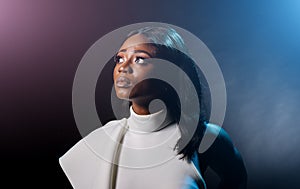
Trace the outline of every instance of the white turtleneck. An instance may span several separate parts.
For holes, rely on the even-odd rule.
[[[146,189],[150,188],[175,189],[188,189],[205,187],[203,180],[195,165],[184,160],[180,160],[174,148],[180,136],[180,133],[177,124],[173,123],[166,110],[162,110],[153,114],[145,115],[138,115],[130,108],[130,118],[109,122],[104,126],[94,131],[80,141],[68,151],[65,155],[60,158],[60,164],[75,189],[110,189],[111,183],[111,175],[114,175],[115,185],[115,189]],[[113,160],[117,164],[116,169],[117,171],[112,174]],[[198,187],[196,183],[196,180],[201,181]],[[118,145],[120,150],[116,150]],[[119,143],[120,139],[122,144]]]

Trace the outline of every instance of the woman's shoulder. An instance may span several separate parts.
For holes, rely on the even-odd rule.
[[[114,138],[113,136],[116,135],[113,133],[118,133],[122,127],[124,127],[126,124],[127,120],[126,118],[122,118],[124,119],[110,121],[103,126],[100,127],[96,129],[83,138],[85,140],[93,139],[94,138],[96,139],[104,135],[108,135]]]
[[[228,134],[225,130],[225,129],[218,125],[211,123],[207,123],[205,132],[199,147],[199,153],[203,153],[204,152],[214,144],[219,142],[222,141],[222,143],[232,143],[232,142]]]
[[[221,185],[225,188],[245,188],[247,179],[247,172],[241,156],[239,152],[233,143],[228,133],[221,127],[217,125],[209,123],[207,124],[207,128],[200,146],[199,151],[201,154],[201,162],[204,168],[208,166],[214,170],[221,179]]]
[[[118,126],[126,124],[126,120],[128,119],[124,118],[123,119],[117,120],[113,120],[108,122],[103,126],[95,130],[104,129],[105,129]]]
[[[207,123],[206,126],[206,134],[208,134],[212,135],[217,136],[219,135],[221,131],[224,131],[224,129],[218,125],[211,123]]]

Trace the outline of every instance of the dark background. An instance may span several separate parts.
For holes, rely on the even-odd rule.
[[[213,53],[223,72],[227,87],[228,103],[225,121],[223,126],[228,132],[243,156],[248,172],[248,188],[299,188],[300,159],[299,114],[300,80],[298,75],[300,70],[299,60],[300,40],[300,2],[296,0],[276,1],[259,0],[253,1],[219,1],[215,0],[183,1],[138,1],[54,0],[50,1],[36,0],[19,1],[15,0],[0,0],[0,100],[1,130],[0,134],[1,146],[1,186],[5,185],[9,188],[71,188],[58,163],[58,158],[63,154],[81,138],[74,120],[72,110],[72,84],[76,69],[83,55],[93,43],[105,34],[124,25],[140,22],[153,21],[170,23],[186,29],[200,38]]]

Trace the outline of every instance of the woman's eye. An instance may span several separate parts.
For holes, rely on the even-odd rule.
[[[136,57],[135,59],[135,63],[142,64],[146,63],[145,59],[147,58],[140,57]]]
[[[114,58],[115,63],[123,63],[124,62],[124,58],[123,58],[120,56],[115,56],[115,60]]]

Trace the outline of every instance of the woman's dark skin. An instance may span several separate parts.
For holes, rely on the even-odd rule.
[[[145,82],[144,82],[142,86],[136,87],[135,86],[155,70],[155,66],[150,63],[145,63],[144,60],[154,57],[155,48],[153,46],[145,44],[148,41],[141,35],[134,35],[126,40],[121,47],[119,51],[116,56],[116,65],[114,69],[114,81],[116,93],[118,98],[122,99],[131,100],[133,109],[137,114],[145,115],[150,113],[148,107],[149,103],[155,98],[155,92],[153,88]]]
[[[155,70],[155,65],[145,62],[144,60],[155,56],[156,47],[145,44],[149,41],[143,36],[139,34],[130,37],[124,42],[116,56],[116,64],[113,75],[115,88],[118,98],[131,101],[133,109],[137,114],[145,115],[150,113],[148,107],[149,103],[156,97],[157,91],[149,84],[145,83],[140,87],[133,87],[145,78],[149,74]],[[247,175],[246,170],[241,157],[239,153],[234,146],[228,134],[221,128],[207,123],[207,134],[216,137],[214,142],[207,151],[198,154],[200,166],[200,168],[203,175],[208,166],[215,171],[220,178],[219,189],[241,189],[246,188]]]

